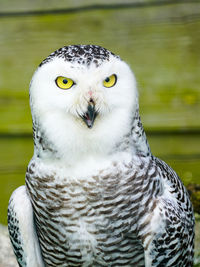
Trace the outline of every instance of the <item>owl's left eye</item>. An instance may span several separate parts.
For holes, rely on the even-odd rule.
[[[66,90],[69,89],[75,84],[73,80],[69,78],[60,76],[58,77],[57,77],[55,81],[57,86],[62,89]]]
[[[106,88],[112,87],[116,84],[117,80],[117,76],[114,74],[106,78],[103,82],[104,87],[108,87]]]

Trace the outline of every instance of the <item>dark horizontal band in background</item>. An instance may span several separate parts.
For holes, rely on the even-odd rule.
[[[0,17],[11,17],[32,16],[37,16],[55,14],[60,14],[75,13],[87,11],[100,10],[120,9],[135,8],[143,8],[170,5],[176,4],[180,4],[189,3],[187,4],[196,3],[200,3],[200,1],[198,0],[168,0],[164,1],[162,0],[158,0],[160,1],[139,2],[128,3],[110,4],[98,4],[90,5],[75,7],[63,8],[47,10],[36,10],[18,11],[0,12]]]
[[[180,129],[166,128],[152,128],[150,129],[145,129],[145,132],[147,136],[161,136],[178,135],[200,135],[200,128],[184,128]],[[30,132],[3,132],[1,133],[0,131],[0,138],[32,138],[32,133]]]

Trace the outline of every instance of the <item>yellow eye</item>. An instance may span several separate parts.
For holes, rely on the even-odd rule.
[[[62,89],[69,89],[75,84],[73,80],[72,79],[60,76],[58,78],[57,76],[56,82],[57,86]]]
[[[103,85],[108,88],[114,86],[116,84],[117,80],[117,76],[114,74],[108,77],[103,81]]]

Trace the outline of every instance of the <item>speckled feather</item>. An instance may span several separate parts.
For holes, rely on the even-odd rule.
[[[76,181],[64,177],[61,184],[54,169],[44,177],[36,170],[41,168],[33,161],[30,165],[27,172],[26,183],[31,196],[36,218],[37,229],[44,260],[48,266],[145,266],[144,259],[144,252],[149,250],[149,254],[153,259],[151,266],[170,266],[179,267],[192,266],[193,258],[194,225],[192,209],[188,195],[180,180],[170,167],[157,158],[137,154],[130,163],[114,162],[110,169],[101,170],[92,177],[89,182],[84,180]],[[165,182],[172,185],[170,193],[177,199],[177,206],[171,201],[163,198]],[[152,226],[150,222],[157,212],[164,229],[157,228],[157,232],[152,232]],[[91,236],[95,241],[95,246],[90,239],[82,240],[79,236],[80,231],[84,232],[85,236]]]
[[[8,215],[8,228],[10,236],[10,238],[14,251],[15,254],[18,261],[19,267],[26,266],[26,262],[25,259],[26,257],[23,248],[23,243],[19,228],[19,220],[18,220],[13,201],[13,199],[12,198],[9,202]]]
[[[36,228],[36,234],[39,241],[33,236],[28,243],[34,242],[40,245],[39,251],[42,256],[37,258],[38,266],[60,266],[64,267],[81,266],[89,266],[98,267],[103,266],[116,267],[149,266],[162,267],[193,267],[194,231],[194,219],[192,206],[187,192],[176,173],[165,163],[152,155],[146,137],[140,118],[137,100],[137,93],[133,102],[128,102],[131,97],[129,95],[123,105],[123,97],[121,96],[120,112],[127,108],[131,115],[126,117],[126,113],[117,113],[116,121],[120,124],[114,124],[109,127],[107,132],[101,132],[101,126],[106,127],[108,123],[104,124],[105,113],[100,111],[95,122],[96,128],[88,130],[81,120],[76,118],[71,125],[71,117],[69,117],[69,130],[62,132],[63,120],[60,127],[57,116],[55,122],[56,131],[52,134],[62,133],[54,140],[51,135],[52,127],[45,120],[43,113],[41,117],[36,117],[34,95],[31,100],[33,119],[34,145],[35,149],[34,155],[28,166],[26,176],[26,199],[32,204],[34,218],[31,222]],[[86,69],[90,66],[90,75],[97,70],[102,71],[104,66],[112,61],[115,66],[121,59],[102,47],[89,45],[64,47],[54,52],[42,62],[39,69],[50,64],[54,64],[55,59],[60,59],[67,63],[80,65]],[[11,239],[19,263],[23,261],[21,266],[33,267],[37,265],[26,264],[25,255],[21,257],[23,250],[34,258],[35,253],[30,253],[23,241],[23,236],[28,232],[17,224],[18,216],[11,197],[9,208],[9,226]],[[59,141],[66,136],[70,137],[76,134],[73,130],[73,125],[81,133],[74,137],[74,144],[70,141],[59,148]],[[99,89],[95,91],[95,85],[93,95],[97,106],[99,98]],[[83,99],[89,101],[91,95],[85,91]],[[88,142],[82,150],[79,141]],[[93,154],[95,150],[99,151],[93,161]],[[44,122],[51,128],[44,128]],[[103,139],[107,139],[108,143],[103,144]],[[111,97],[111,104],[116,104]],[[125,67],[122,62],[122,71]],[[97,144],[102,140],[101,146]],[[129,90],[123,87],[123,91]]]
[[[113,53],[102,47],[93,45],[72,45],[68,46],[65,46],[57,50],[51,54],[45,59],[41,62],[40,66],[50,61],[56,57],[61,58],[69,62],[87,65],[87,66],[93,63],[98,67],[98,66],[102,64],[102,62],[109,61],[110,55],[112,55],[118,58],[120,57],[118,56],[113,54]]]

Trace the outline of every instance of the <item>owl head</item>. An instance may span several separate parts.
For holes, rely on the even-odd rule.
[[[35,132],[35,144],[42,143],[53,147],[53,149],[61,154],[77,151],[101,151],[108,152],[120,141],[122,137],[130,132],[131,128],[131,122],[136,111],[137,103],[137,94],[135,77],[127,64],[117,56],[106,49],[99,46],[91,45],[70,45],[57,50],[45,59],[39,66],[32,79],[30,87],[30,102],[33,120],[33,125]]]

